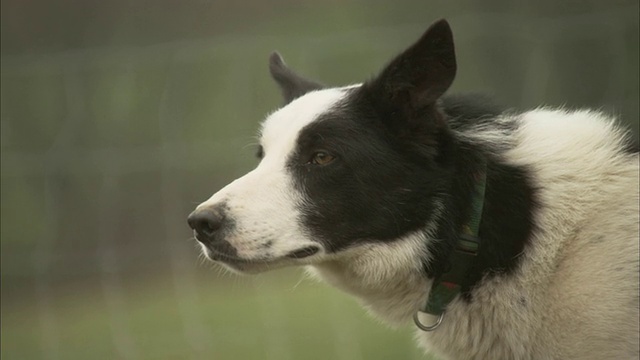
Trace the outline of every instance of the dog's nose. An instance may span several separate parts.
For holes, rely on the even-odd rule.
[[[195,210],[189,215],[187,220],[189,225],[197,234],[203,240],[209,240],[214,237],[215,234],[222,226],[224,218],[220,212],[204,209],[200,210]]]

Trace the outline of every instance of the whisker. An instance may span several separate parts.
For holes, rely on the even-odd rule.
[[[249,147],[256,147],[260,145],[259,142],[253,142],[246,144],[241,148],[244,150]]]
[[[304,276],[303,276],[291,287],[290,291],[293,292],[294,292],[301,283],[305,280],[306,280]]]

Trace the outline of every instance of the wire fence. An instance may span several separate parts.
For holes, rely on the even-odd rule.
[[[254,165],[247,148],[258,120],[280,100],[266,73],[266,55],[278,44],[290,64],[302,71],[340,83],[362,80],[423,31],[426,24],[404,24],[396,26],[365,28],[322,36],[256,37],[221,36],[213,39],[174,42],[142,47],[85,49],[37,56],[2,55],[2,209],[3,357],[10,359],[43,358],[49,359],[92,358],[142,359],[147,358],[203,358],[232,359],[247,356],[270,359],[319,358],[355,359],[388,358],[389,354],[403,354],[402,358],[421,358],[406,331],[393,335],[369,320],[345,298],[324,287],[305,282],[300,294],[285,290],[296,284],[287,273],[241,281],[216,278],[216,272],[198,265],[196,250],[186,239],[190,236],[184,220],[194,204]],[[557,18],[486,12],[450,18],[456,32],[460,71],[457,90],[492,90],[499,98],[523,107],[546,103],[601,107],[617,112],[638,132],[638,22],[637,5],[614,7],[607,13],[589,13]],[[71,323],[67,318],[94,301],[97,307],[77,313],[104,328],[96,329],[75,318]],[[142,283],[168,289],[141,296]],[[169,325],[156,323],[169,308],[176,322]],[[225,292],[242,307],[223,310]],[[161,305],[157,294],[168,294],[170,305]],[[220,349],[254,347],[253,352]],[[150,340],[145,333],[167,335]],[[291,312],[317,320],[294,318]],[[166,349],[179,341],[181,349]],[[221,303],[212,304],[209,295]]]

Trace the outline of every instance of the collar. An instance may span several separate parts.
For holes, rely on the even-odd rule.
[[[478,170],[473,174],[474,186],[472,197],[470,218],[463,226],[456,240],[455,247],[449,256],[447,272],[434,279],[425,307],[419,311],[438,317],[434,325],[426,326],[419,321],[417,311],[414,317],[414,321],[421,330],[428,331],[434,330],[441,324],[447,305],[458,295],[478,253],[480,245],[479,230],[485,197],[487,165],[483,157]]]

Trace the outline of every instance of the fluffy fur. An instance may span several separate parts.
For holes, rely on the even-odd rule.
[[[310,272],[338,288],[355,296],[372,313],[390,324],[405,325],[425,303],[433,280],[448,271],[449,257],[462,224],[469,218],[472,175],[481,157],[487,160],[487,185],[480,235],[482,241],[479,253],[464,282],[462,293],[449,304],[442,324],[433,332],[416,331],[416,339],[426,350],[446,359],[638,359],[639,205],[638,151],[615,119],[599,112],[542,108],[522,113],[507,111],[481,96],[443,96],[455,76],[455,58],[449,25],[443,20],[433,25],[418,42],[394,59],[378,76],[365,83],[343,88],[326,88],[291,71],[276,53],[271,57],[270,71],[282,89],[286,105],[268,117],[261,128],[260,165],[204,202],[189,216],[189,222],[208,257],[237,272],[251,273],[289,265],[307,265]],[[426,315],[420,318],[426,323],[434,322]]]

